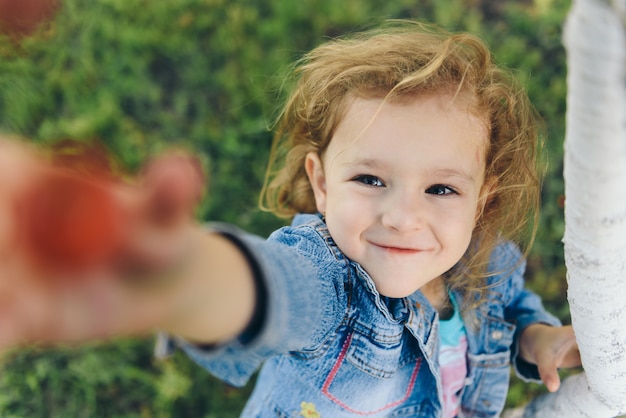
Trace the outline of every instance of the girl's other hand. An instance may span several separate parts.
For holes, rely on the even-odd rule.
[[[198,238],[200,229],[194,221],[193,210],[201,197],[204,186],[202,171],[194,159],[182,153],[166,155],[150,163],[140,177],[132,181],[114,181],[102,178],[90,179],[54,166],[40,151],[21,142],[0,139],[0,305],[0,350],[21,344],[75,342],[89,339],[149,332],[166,314],[165,291],[163,285],[151,286],[151,278],[170,271]]]
[[[540,377],[550,392],[556,392],[560,386],[560,378],[558,372],[558,368],[571,368],[581,366],[581,359],[572,326],[554,327],[543,324],[533,324],[524,330],[520,338],[520,355],[527,361],[533,364],[537,365]]]

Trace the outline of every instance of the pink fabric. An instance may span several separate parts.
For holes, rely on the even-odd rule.
[[[439,360],[441,373],[443,392],[443,418],[455,418],[459,412],[460,402],[459,394],[464,385],[464,381],[467,374],[467,368],[466,355],[468,346],[467,339],[464,335],[460,337],[458,346],[442,346]]]

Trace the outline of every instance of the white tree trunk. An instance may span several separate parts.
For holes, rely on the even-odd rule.
[[[626,37],[624,31],[625,0],[574,0],[567,22],[564,37],[568,60],[568,89],[565,152],[565,256],[568,273],[568,297],[573,325],[581,353],[585,373],[566,380],[558,392],[540,397],[525,408],[505,415],[511,417],[612,417],[626,412]]]

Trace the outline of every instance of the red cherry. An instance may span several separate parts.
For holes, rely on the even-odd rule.
[[[81,177],[74,173],[57,170],[44,175],[23,197],[17,204],[18,237],[38,264],[44,268],[66,271],[74,271],[93,266],[105,261],[117,248],[121,241],[124,214],[114,195],[110,183]]]

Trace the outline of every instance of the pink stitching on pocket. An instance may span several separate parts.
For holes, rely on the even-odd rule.
[[[375,414],[387,409],[394,407],[403,403],[408,399],[414,387],[421,364],[422,358],[417,359],[416,364],[412,373],[407,390],[404,397],[397,401],[391,403],[371,412],[365,412],[356,410],[343,403],[329,392],[329,388],[337,373],[345,357],[351,342],[353,333],[350,333],[347,337],[342,347],[342,349],[338,357],[322,387],[322,393],[336,403],[350,412],[359,415],[370,415]]]

